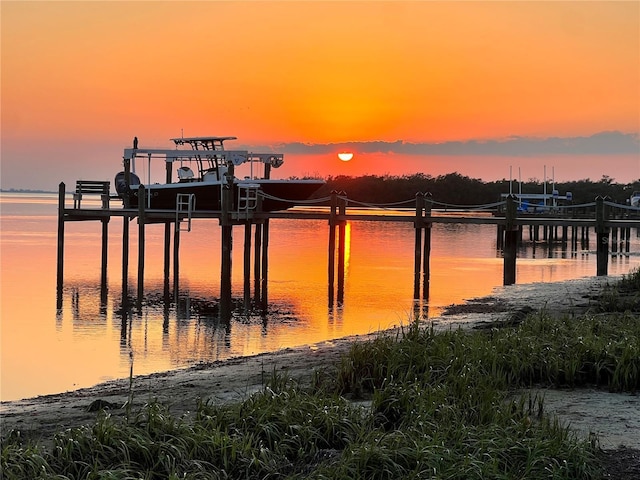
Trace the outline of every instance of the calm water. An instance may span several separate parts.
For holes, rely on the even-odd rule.
[[[62,308],[56,306],[56,267],[57,195],[1,194],[1,401],[71,390],[129,375],[130,357],[133,353],[135,375],[185,367],[201,361],[211,361],[329,340],[353,334],[363,334],[409,321],[416,305],[413,299],[413,254],[414,231],[411,224],[352,222],[348,223],[344,301],[341,307],[328,308],[327,275],[328,225],[323,221],[272,220],[270,231],[269,275],[269,312],[265,317],[236,315],[229,325],[219,324],[212,308],[219,293],[220,263],[219,228],[216,221],[194,221],[193,230],[181,236],[180,273],[181,292],[177,304],[163,302],[163,225],[148,226],[144,306],[126,314],[121,311],[121,219],[113,219],[109,227],[109,267],[107,292],[100,292],[100,226],[98,222],[67,222],[65,240],[65,279]],[[445,306],[468,298],[486,295],[502,283],[502,259],[496,250],[495,227],[474,225],[434,225],[432,236],[431,278],[429,297],[417,305],[424,316],[437,316]],[[517,283],[558,281],[596,274],[594,234],[589,247],[573,253],[556,246],[550,251],[545,243],[523,245],[518,254]],[[609,271],[612,276],[640,267],[640,240],[633,229],[631,255],[610,257]],[[234,228],[233,291],[239,299],[242,295],[242,243],[244,230]],[[130,295],[135,295],[137,264],[136,224],[132,221],[129,271]]]

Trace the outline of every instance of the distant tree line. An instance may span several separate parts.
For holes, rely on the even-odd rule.
[[[314,198],[322,198],[328,196],[332,191],[345,192],[348,198],[359,202],[375,204],[385,204],[401,202],[415,198],[416,193],[431,193],[436,202],[456,205],[482,205],[500,201],[501,195],[510,192],[510,181],[506,179],[492,182],[485,182],[455,173],[434,177],[420,173],[411,175],[397,176],[375,176],[371,175],[356,177],[344,176],[328,177],[324,186],[314,194]],[[626,203],[633,191],[640,191],[640,179],[630,184],[615,183],[610,177],[604,176],[598,182],[589,179],[551,184],[547,183],[546,190],[550,195],[555,188],[561,196],[571,191],[574,204],[592,203],[597,196],[606,196],[616,203]],[[533,179],[520,184],[516,181],[511,182],[511,192],[516,193],[544,193],[544,182]]]
[[[58,193],[54,191],[53,191],[34,189],[25,189],[7,188],[9,189],[4,188],[0,188],[0,192],[5,193]]]

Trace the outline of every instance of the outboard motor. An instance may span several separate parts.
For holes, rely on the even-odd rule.
[[[131,172],[129,173],[130,181],[128,186],[126,182],[125,172],[121,171],[115,177],[114,183],[116,191],[120,197],[128,196],[132,190],[137,188],[141,183],[139,178],[136,174]]]
[[[284,161],[282,155],[277,156],[275,155],[269,157],[269,162],[268,162],[272,167],[277,168],[278,168],[283,165]]]

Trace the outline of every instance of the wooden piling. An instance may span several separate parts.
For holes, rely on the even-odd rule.
[[[630,227],[626,227],[625,229],[624,227],[625,234],[624,249],[627,256],[630,252],[630,245],[631,229]],[[640,232],[640,229],[638,229],[638,232]]]
[[[125,311],[128,307],[128,276],[129,254],[129,237],[130,219],[127,215],[123,215],[123,228],[122,251],[122,306]]]
[[[169,299],[170,290],[169,289],[170,266],[171,258],[171,222],[164,222],[164,240],[163,273],[163,285],[165,302]],[[166,184],[171,183],[172,179],[172,162],[166,162]],[[179,224],[179,221],[177,217],[175,224]]]
[[[515,198],[513,195],[509,195],[506,200],[505,221],[505,243],[503,251],[504,260],[503,277],[503,285],[510,285],[516,283],[516,262],[517,240],[517,226],[515,223],[517,212]]]
[[[261,305],[261,281],[262,277],[261,272],[262,234],[262,224],[256,222],[255,226],[254,239],[254,305]]]
[[[338,305],[342,305],[344,300],[345,265],[345,252],[346,230],[346,220],[339,220],[338,225],[338,258],[337,301]],[[341,191],[341,197],[338,202],[338,214],[342,216],[346,215],[346,201],[345,199],[346,193]]]
[[[244,226],[243,267],[243,299],[245,312],[248,312],[251,308],[251,232],[251,223],[248,219]]]
[[[335,251],[336,235],[337,191],[331,191],[331,198],[329,220],[329,230],[328,253],[328,300],[329,308],[333,308],[334,298],[335,274]]]
[[[65,186],[64,182],[59,183],[58,202],[58,216],[57,249],[57,308],[62,308],[63,277],[64,257],[64,238],[65,224],[64,220],[65,198]]]
[[[124,177],[126,188],[130,188],[131,182],[130,184],[131,178],[131,160],[125,157],[123,161],[124,169]],[[125,195],[123,198],[123,204],[125,208],[129,208],[130,206],[129,196]]]
[[[232,311],[231,302],[232,288],[231,290],[232,254],[232,225],[224,225],[220,228],[222,229],[221,271],[220,307],[220,318],[225,321],[230,320]]]
[[[498,224],[496,227],[496,248],[498,249],[502,249],[503,245],[504,231],[504,227]]]
[[[268,256],[269,234],[269,219],[265,219],[263,226],[263,239],[262,244],[261,267],[262,272],[261,291],[261,296],[260,301],[262,311],[266,312],[268,305]]]
[[[422,237],[423,221],[422,219],[424,207],[424,197],[423,193],[419,192],[415,196],[415,211],[414,228],[415,232],[414,253],[414,284],[413,299],[420,299],[420,280],[422,260]]]
[[[605,222],[607,218],[607,213],[605,203],[604,204],[605,198],[598,196],[596,199],[596,234],[597,270],[597,276],[606,276],[608,271],[609,237],[609,229],[605,227]]]
[[[101,290],[106,290],[107,280],[108,249],[108,226],[110,217],[101,218],[102,235],[101,236]],[[108,193],[102,195],[102,210],[109,210],[109,197]]]
[[[144,294],[144,271],[145,249],[145,225],[146,221],[145,216],[146,190],[143,184],[141,184],[138,189],[138,260],[137,297],[138,305],[141,305]]]
[[[111,217],[101,218],[102,235],[101,236],[101,271],[100,294],[100,308],[101,314],[106,314],[106,306],[108,289],[107,280],[108,250],[108,225]],[[102,210],[109,210],[109,194],[102,194]]]
[[[170,293],[169,282],[170,274],[171,252],[171,222],[164,222],[164,241],[163,264],[163,293],[166,300],[168,300]],[[179,222],[175,222],[176,224]]]
[[[429,297],[430,283],[430,262],[431,240],[431,227],[432,229],[431,215],[433,202],[431,193],[427,192],[424,196],[424,213],[425,213],[423,222],[424,234],[423,267],[423,299],[427,299]]]
[[[582,249],[584,250],[588,250],[589,248],[590,240],[589,233],[590,227],[586,226],[582,226]]]
[[[179,296],[179,258],[180,236],[180,222],[176,221],[174,224],[174,230],[173,253],[173,294],[175,302],[177,303]]]
[[[232,264],[232,227],[231,216],[233,197],[233,166],[231,163],[225,176],[227,181],[223,184],[222,199],[222,209],[220,222],[221,224],[221,276],[220,299],[220,319],[224,321],[230,321],[232,312],[232,290],[231,286]]]
[[[612,255],[617,253],[618,251],[618,228],[614,227],[610,229],[611,237],[611,246],[610,250]]]

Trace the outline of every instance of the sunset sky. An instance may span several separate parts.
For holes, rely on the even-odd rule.
[[[522,170],[523,179],[543,177],[543,164],[560,181],[608,176],[623,184],[640,179],[640,1],[562,2],[299,1],[101,2],[1,1],[1,187],[55,190],[61,180],[72,186],[76,179],[111,179],[121,168],[122,151],[137,135],[141,147],[171,147],[169,138],[181,136],[230,135],[239,137],[233,148],[285,153],[285,164],[275,176],[391,174],[400,175],[418,172],[435,176],[452,172],[491,181],[509,177],[509,167]],[[343,149],[355,152],[353,160],[342,163],[335,154]]]

